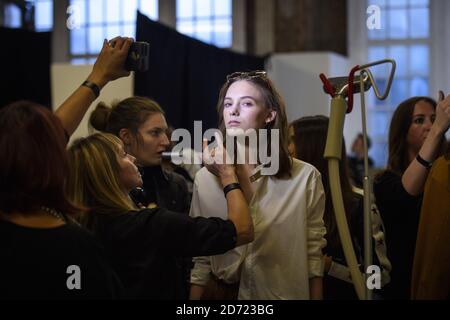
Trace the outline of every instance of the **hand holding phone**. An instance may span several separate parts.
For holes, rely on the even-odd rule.
[[[145,42],[133,42],[129,50],[125,65],[126,70],[130,71],[134,71],[143,72],[148,70],[149,66],[149,43]]]
[[[150,45],[146,42],[133,42],[130,47],[125,63],[125,68],[127,71],[131,71],[144,72],[148,70],[149,66],[149,49]],[[115,39],[113,39],[109,43],[113,48],[115,44]]]

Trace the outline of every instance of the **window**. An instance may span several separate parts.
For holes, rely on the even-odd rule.
[[[45,31],[51,31],[53,27],[53,0],[34,0],[35,10],[35,27],[36,31],[44,32]]]
[[[22,15],[21,11],[19,7],[13,4],[6,4],[4,10],[5,17],[3,18],[5,19],[4,24],[5,27],[14,28],[20,28],[21,26],[21,19]]]
[[[176,27],[178,31],[184,34],[213,45],[224,48],[231,47],[232,43],[232,0],[177,0],[176,11],[177,22]]]
[[[22,8],[14,4],[6,4],[4,13],[5,17],[4,26],[12,28],[22,28],[22,16],[23,12],[31,12],[32,5],[34,5],[34,26],[36,31],[41,32],[50,31],[53,26],[53,0],[29,0],[25,2]],[[26,13],[27,21],[29,15]]]
[[[384,101],[380,101],[371,93],[369,108],[369,116],[371,120],[368,122],[370,135],[374,143],[371,151],[371,155],[379,168],[386,165],[388,148],[387,141],[390,120],[395,109],[401,101],[413,96],[429,95],[430,53],[430,41],[429,0],[368,0],[368,5],[377,5],[381,10],[381,29],[368,30],[368,60],[372,62],[386,58],[392,58],[396,60],[397,68],[389,97]],[[379,67],[372,69],[380,90],[384,92],[386,86],[389,68]]]
[[[135,37],[136,19],[136,12],[137,10],[155,20],[158,18],[158,0],[71,0],[68,15],[67,26],[70,30],[70,54],[72,63],[77,64],[95,61],[95,58],[102,46],[104,39],[110,39],[119,35]]]

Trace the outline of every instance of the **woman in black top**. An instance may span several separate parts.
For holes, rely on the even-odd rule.
[[[213,165],[209,168],[218,175],[223,186],[231,190],[226,193],[229,220],[225,221],[218,218],[193,218],[161,208],[137,210],[129,196],[129,191],[143,183],[140,174],[134,163],[136,158],[124,152],[122,141],[114,135],[98,133],[75,142],[69,150],[69,155],[72,172],[70,183],[70,193],[74,202],[90,209],[88,213],[82,216],[81,220],[103,243],[124,286],[124,298],[166,299],[179,299],[184,297],[183,290],[184,275],[178,271],[176,257],[220,254],[253,240],[253,226],[248,207],[240,188],[230,188],[236,186],[237,180],[233,166],[223,165]]]
[[[375,178],[374,191],[377,203],[385,224],[389,258],[392,263],[391,283],[386,286],[385,295],[387,299],[409,299],[410,295],[411,274],[424,185],[433,160],[442,152],[445,141],[445,134],[450,124],[450,95],[445,98],[441,91],[439,105],[433,99],[426,97],[413,97],[401,103],[396,110],[391,121],[389,136],[389,152],[387,169]]]
[[[80,208],[74,205],[66,198],[65,185],[68,173],[67,155],[65,150],[67,139],[75,130],[89,106],[97,96],[88,86],[80,86],[57,110],[54,114],[48,109],[25,100],[0,108],[0,299],[66,299],[113,298],[118,296],[119,281],[117,277],[107,262],[100,247],[91,235],[72,221],[71,216],[80,212]],[[100,89],[110,81],[129,74],[123,67],[132,39],[118,38],[116,48],[110,47],[106,41],[87,80]]]
[[[91,235],[72,221],[70,217],[82,210],[70,203],[65,194],[65,183],[68,172],[65,135],[59,119],[47,108],[23,100],[0,109],[0,285],[0,299],[67,299],[112,298],[119,296],[119,280],[107,262],[100,247]]]

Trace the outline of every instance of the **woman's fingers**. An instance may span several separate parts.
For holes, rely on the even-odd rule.
[[[203,139],[203,161],[204,165],[207,165],[212,164],[211,154],[209,150],[208,141],[207,139]]]

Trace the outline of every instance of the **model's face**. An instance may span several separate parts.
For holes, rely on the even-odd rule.
[[[166,134],[168,127],[165,119],[163,115],[158,113],[149,116],[145,122],[139,127],[138,131],[142,138],[141,144],[134,139],[131,140],[129,151],[136,159],[138,164],[144,166],[149,166],[160,165],[162,158],[162,152],[166,151],[170,144],[170,142]]]
[[[249,129],[260,129],[265,127],[268,122],[273,121],[276,115],[276,112],[269,109],[264,106],[261,93],[256,86],[245,80],[235,81],[228,89],[224,101],[223,116],[226,129],[229,134],[233,134],[234,129],[241,129],[245,131]]]
[[[136,158],[131,155],[126,153],[120,144],[117,155],[117,160],[120,168],[119,177],[122,189],[127,193],[133,189],[137,187],[141,187],[143,183],[141,175],[136,165],[135,164]]]
[[[419,101],[415,106],[412,118],[412,122],[410,126],[408,131],[407,138],[408,149],[415,154],[418,153],[424,142],[436,117],[434,108],[431,104],[425,101]]]

